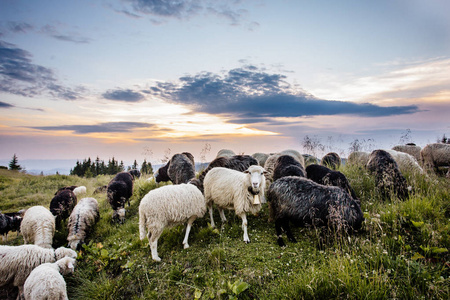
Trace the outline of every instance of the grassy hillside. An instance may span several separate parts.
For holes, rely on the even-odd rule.
[[[248,217],[250,244],[242,242],[241,220],[231,212],[227,212],[228,222],[217,229],[210,229],[208,214],[194,223],[189,239],[190,249],[183,249],[184,225],[166,229],[157,246],[162,262],[158,263],[152,261],[147,240],[139,241],[137,213],[140,199],[150,190],[155,188],[155,183],[142,178],[136,181],[134,193],[125,224],[119,225],[110,223],[112,212],[103,194],[92,195],[100,202],[101,218],[89,236],[88,243],[80,253],[75,274],[66,278],[70,299],[299,299],[385,299],[389,298],[408,299],[449,299],[449,277],[450,187],[448,179],[407,175],[408,183],[414,186],[415,191],[408,201],[401,202],[395,199],[382,202],[375,188],[373,179],[363,169],[344,167],[340,170],[345,174],[360,197],[366,220],[360,233],[350,236],[329,233],[313,228],[297,228],[293,231],[299,243],[288,243],[287,248],[280,248],[276,243],[274,224],[269,222],[267,204],[258,215]],[[0,170],[0,210],[8,212],[39,204],[48,207],[56,188],[67,185],[86,185],[90,197],[96,187],[106,184],[112,178],[108,176],[86,179],[73,176],[33,176]],[[55,235],[54,248],[66,244],[67,231],[63,229]],[[7,242],[10,246],[22,244],[22,237],[12,233]],[[215,220],[220,227],[220,218],[215,210]]]

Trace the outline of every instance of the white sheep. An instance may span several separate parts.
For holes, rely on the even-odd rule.
[[[412,143],[404,145],[397,145],[392,148],[392,150],[393,150],[410,154],[411,155],[419,162],[420,162],[420,155],[421,147],[416,145]]]
[[[79,195],[86,194],[87,192],[87,190],[85,186],[80,186],[76,187],[73,191],[73,193],[78,197]]]
[[[432,144],[429,144],[421,150],[421,158],[422,164],[425,169],[430,170],[435,169],[435,171],[438,171],[438,167],[445,166],[450,166],[450,144],[436,143]]]
[[[425,173],[424,171],[415,158],[411,155],[405,152],[402,152],[394,150],[386,150],[387,152],[391,154],[391,155],[397,163],[401,172],[405,174],[409,172],[413,174],[420,174],[424,175]]]
[[[256,214],[261,208],[261,202],[264,201],[264,192],[266,183],[264,174],[265,170],[261,166],[251,165],[246,171],[242,172],[220,167],[214,168],[207,173],[204,180],[204,190],[206,202],[209,209],[211,221],[211,226],[215,228],[212,206],[214,202],[219,208],[219,211],[222,222],[227,221],[224,212],[224,208],[234,210],[235,212],[242,220],[242,226],[244,233],[244,242],[249,243],[250,241],[247,231],[247,222],[246,213]]]
[[[35,268],[29,275],[24,284],[24,296],[25,300],[38,300],[57,299],[59,300],[68,299],[66,288],[66,283],[62,275],[73,273],[76,261],[74,258],[69,257],[65,257],[53,263],[44,263]]]
[[[231,157],[236,155],[234,151],[229,149],[222,149],[217,153],[216,158],[221,157]]]
[[[348,157],[347,162],[349,165],[362,166],[366,166],[369,160],[369,154],[368,152],[360,151],[353,151]]]
[[[82,198],[75,207],[71,214],[69,218],[68,225],[69,233],[67,239],[69,243],[68,246],[75,250],[79,250],[86,237],[87,233],[91,227],[95,224],[99,217],[99,209],[97,200],[94,198]]]
[[[24,215],[20,228],[23,236],[24,244],[30,243],[46,248],[52,248],[52,242],[55,231],[55,218],[51,212],[46,208],[42,206],[34,206],[27,209]]]
[[[20,246],[0,246],[0,286],[11,284],[19,288],[19,297],[22,293],[24,283],[28,276],[34,268],[44,263],[52,263],[66,256],[73,258],[77,258],[77,254],[74,250],[62,247],[55,250],[43,248],[36,245],[22,245]]]
[[[189,233],[193,222],[197,218],[203,217],[206,211],[206,204],[203,195],[196,185],[187,182],[187,184],[169,185],[152,190],[143,197],[139,206],[139,225],[140,239],[143,240],[147,234],[151,250],[152,259],[156,261],[161,261],[157,251],[157,242],[165,227],[187,222],[186,232],[183,243],[185,249],[189,247],[188,240]]]

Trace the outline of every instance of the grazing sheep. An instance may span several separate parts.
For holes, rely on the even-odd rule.
[[[315,226],[326,226],[339,231],[356,230],[360,229],[364,218],[360,207],[349,195],[340,188],[332,186],[326,186],[318,184],[306,178],[292,176],[278,179],[270,186],[268,193],[268,198],[270,209],[271,219],[275,220],[275,227],[279,246],[285,246],[282,236],[282,229],[286,232],[288,239],[292,242],[297,242],[291,231],[289,223],[291,222],[295,225],[300,226],[310,225]]]
[[[69,218],[68,225],[69,233],[67,238],[69,247],[75,250],[80,250],[82,243],[84,243],[87,233],[94,224],[98,221],[99,217],[99,209],[97,200],[94,198],[82,198],[75,207],[71,214]]]
[[[321,165],[325,166],[331,169],[335,170],[339,169],[339,168],[341,164],[341,159],[339,155],[338,154],[334,152],[329,152],[331,153],[328,153],[323,157],[321,161]]]
[[[155,174],[155,181],[158,185],[161,181],[162,182],[170,181],[170,177],[169,177],[167,172],[170,165],[170,159],[166,164],[158,169]]]
[[[319,184],[323,185],[336,186],[341,188],[345,191],[359,204],[360,202],[354,190],[350,185],[347,179],[343,173],[336,171],[330,169],[324,166],[315,164],[307,167],[306,170],[307,178]]]
[[[157,242],[164,229],[169,226],[180,224],[187,222],[186,232],[183,243],[185,249],[189,247],[188,238],[191,227],[196,218],[202,218],[206,211],[206,204],[203,195],[197,186],[199,182],[196,178],[194,184],[186,183],[175,185],[171,185],[165,186],[152,190],[143,197],[139,206],[139,223],[140,239],[143,240],[147,234],[151,250],[152,259],[156,261],[160,261],[157,250]]]
[[[74,272],[76,260],[70,257],[65,257],[53,263],[44,263],[35,268],[29,275],[24,284],[24,288],[23,288],[25,300],[36,300],[59,299],[68,299],[66,288],[66,283],[62,275],[66,275]]]
[[[368,161],[369,161],[369,153],[361,151],[354,151],[348,156],[347,163],[348,165],[361,166],[366,166]]]
[[[367,169],[371,172],[375,174],[375,180],[377,187],[381,192],[384,198],[390,198],[392,193],[398,197],[403,200],[408,197],[408,189],[405,177],[404,177],[399,169],[398,165],[394,159],[391,154],[384,150],[374,150],[369,156],[369,160],[367,164]]]
[[[141,174],[141,172],[140,171],[136,169],[133,169],[128,172],[132,175],[133,179],[133,180],[137,178],[140,178]]]
[[[3,236],[2,239],[4,243],[7,239],[7,236],[10,230],[11,231],[16,231],[20,232],[20,225],[22,221],[23,217],[24,211],[18,211],[20,212],[6,213],[0,213],[0,234]]]
[[[438,174],[438,168],[443,166],[450,167],[450,144],[435,143],[433,144],[428,144],[422,149],[420,154],[421,158],[422,165],[425,169],[430,170],[435,170]]]
[[[60,192],[64,190],[68,190],[73,191],[78,187],[74,185],[72,186],[68,186],[62,187],[57,190],[54,195],[56,195]]]
[[[85,186],[80,186],[76,187],[73,191],[73,192],[77,197],[83,194],[86,194],[87,192],[87,190]]]
[[[23,236],[24,244],[32,243],[36,245],[40,246],[44,248],[52,248],[52,242],[55,231],[55,218],[50,211],[46,208],[42,206],[34,206],[27,209],[25,213],[22,221],[20,227]]]
[[[417,162],[420,162],[421,160],[420,156],[421,148],[421,147],[413,143],[409,143],[405,145],[398,145],[393,147],[392,150],[393,150],[410,154],[411,155],[415,158]]]
[[[407,153],[394,150],[386,150],[394,159],[397,163],[399,168],[402,173],[406,173],[419,174],[425,175],[424,171],[415,158],[411,155]]]
[[[122,224],[125,220],[125,215],[126,211],[124,207],[126,202],[130,205],[130,200],[129,200],[133,193],[133,178],[131,174],[127,172],[121,172],[116,174],[114,178],[109,182],[107,189],[107,198],[110,205],[114,211],[112,217],[113,221],[118,221]]]
[[[228,158],[236,155],[234,151],[227,149],[222,149],[217,153],[216,158],[222,157],[226,157]]]
[[[96,194],[106,192],[107,188],[107,185],[103,185],[103,186],[98,187],[94,190],[93,194]]]
[[[266,180],[267,188],[273,181],[273,175],[275,166],[278,159],[278,158],[282,155],[278,153],[274,153],[269,156],[265,163],[264,168],[266,172],[265,176]]]
[[[279,156],[276,162],[273,173],[273,181],[275,181],[280,178],[287,176],[295,176],[306,177],[306,172],[302,165],[293,157],[289,155],[283,155]]]
[[[319,159],[312,155],[308,154],[302,154],[303,157],[305,162],[305,167],[312,164],[318,164],[320,163]]]
[[[50,211],[56,218],[56,225],[59,226],[61,222],[69,217],[71,213],[77,202],[77,198],[73,191],[69,189],[65,189],[58,192],[53,198],[50,203]]]
[[[301,164],[304,169],[305,167],[305,163],[303,155],[301,154],[296,150],[291,149],[287,149],[280,152],[279,154],[284,155],[289,155],[293,157]]]
[[[236,215],[242,219],[242,225],[244,233],[244,242],[249,243],[250,241],[247,231],[247,222],[246,213],[256,214],[261,208],[261,202],[264,198],[265,183],[264,168],[256,165],[252,165],[244,172],[240,172],[235,170],[219,167],[213,169],[206,174],[204,181],[204,192],[207,205],[209,209],[211,221],[211,226],[215,227],[213,216],[213,210],[212,205],[215,204],[219,207],[219,211],[222,222],[226,221],[224,213],[224,209],[230,209],[235,210]]]
[[[20,246],[0,246],[0,287],[3,286],[12,285],[19,288],[19,298],[23,291],[23,286],[28,276],[34,268],[44,263],[52,263],[62,258],[67,256],[75,259],[77,257],[77,253],[71,249],[61,247],[55,250],[53,249],[47,249],[34,245],[24,245]]]
[[[210,162],[207,168],[200,173],[199,178],[202,185],[201,190],[203,193],[203,185],[204,179],[208,172],[213,169],[217,167],[222,167],[242,172],[248,169],[249,166],[254,165],[258,165],[258,161],[254,158],[248,155],[236,155],[231,157],[219,157]]]
[[[186,183],[191,179],[195,177],[195,163],[193,163],[193,155],[188,156],[183,153],[181,154],[176,154],[171,158],[167,172],[168,176],[173,183],[173,184],[177,184]],[[189,158],[192,157],[192,161],[191,158]]]
[[[257,152],[257,153],[252,154],[251,156],[257,160],[259,165],[263,167],[267,159],[270,155],[269,154]]]

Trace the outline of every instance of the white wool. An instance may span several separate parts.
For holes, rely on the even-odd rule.
[[[421,150],[421,160],[424,168],[429,169],[436,168],[440,166],[450,166],[450,144],[436,143],[432,144],[429,144]]]
[[[353,151],[348,157],[347,162],[349,165],[353,165],[366,166],[369,160],[369,154],[368,152],[358,151]]]
[[[32,270],[36,267],[44,263],[51,263],[66,256],[73,258],[77,258],[77,253],[71,249],[61,247],[55,250],[40,247],[36,245],[22,245],[20,246],[0,246],[0,286],[1,286],[11,283],[15,286],[19,287],[19,291],[21,294],[24,282]]]
[[[73,193],[78,197],[79,195],[86,194],[87,192],[87,190],[85,186],[80,186],[76,187],[73,191]]]
[[[229,149],[222,149],[217,153],[216,158],[221,157],[231,157],[236,155],[234,151]]]
[[[246,172],[241,172],[230,169],[219,167],[214,168],[207,173],[204,180],[204,187],[205,199],[209,208],[211,221],[211,227],[215,226],[213,218],[212,209],[213,202],[219,207],[219,211],[222,221],[227,221],[222,209],[229,209],[234,210],[236,214],[242,219],[242,225],[244,232],[244,242],[250,242],[247,232],[247,223],[246,214],[249,213],[255,214],[261,210],[261,202],[265,202],[264,193],[266,181],[264,175],[264,168],[253,165],[248,168]],[[248,190],[252,188],[253,194]]]
[[[76,260],[69,257],[65,257],[54,263],[46,263],[39,266],[31,272],[24,284],[24,297],[26,300],[63,299],[68,299],[67,294],[65,281],[62,275],[73,273]]]
[[[55,218],[50,211],[46,208],[42,206],[34,206],[26,210],[20,227],[24,240],[24,244],[31,243],[46,248],[52,248],[52,242],[55,231]]]
[[[183,242],[185,248],[189,247],[187,240],[191,224],[195,219],[204,215],[206,211],[206,205],[204,197],[198,188],[191,184],[180,184],[178,185],[168,185],[152,190],[144,196],[140,203],[139,210],[139,223],[140,239],[143,240],[148,230],[149,243],[152,249],[152,259],[159,261],[160,259],[157,254],[156,246],[158,238],[166,227],[188,222],[185,238]]]
[[[86,237],[88,230],[94,225],[98,218],[99,214],[98,201],[94,198],[82,198],[74,208],[69,218],[68,225],[69,233],[67,239],[69,243],[69,248],[76,249],[78,244],[83,242]]]
[[[265,178],[267,182],[267,187],[270,186],[271,181],[272,183],[274,169],[278,158],[282,155],[278,153],[274,153],[276,154],[271,154],[267,159],[264,166],[264,170],[266,171],[266,175]]]
[[[395,146],[391,149],[393,150],[410,154],[411,155],[419,162],[420,162],[420,154],[421,148],[420,146],[412,145],[399,145]]]
[[[401,172],[403,173],[408,172],[410,172],[414,174],[425,174],[422,168],[418,163],[416,159],[411,155],[407,153],[393,150],[386,150],[394,159],[397,163]]]

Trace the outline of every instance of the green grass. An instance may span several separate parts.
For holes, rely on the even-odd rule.
[[[39,204],[47,207],[57,188],[66,185],[86,185],[89,195],[99,200],[101,217],[90,234],[85,247],[80,251],[75,274],[66,277],[69,299],[306,299],[449,299],[449,275],[450,187],[448,179],[406,175],[409,184],[415,188],[409,199],[403,202],[396,199],[384,202],[377,192],[373,178],[362,169],[342,167],[341,171],[346,175],[359,196],[366,219],[361,232],[351,236],[326,233],[320,229],[308,228],[294,228],[293,232],[299,243],[288,243],[285,249],[277,245],[273,223],[268,222],[268,209],[266,205],[257,216],[248,216],[250,244],[244,244],[240,219],[231,212],[227,212],[228,223],[222,225],[216,209],[214,217],[219,228],[213,229],[209,226],[209,215],[195,221],[189,239],[190,248],[183,250],[184,225],[166,229],[158,242],[158,252],[163,262],[152,261],[147,240],[140,242],[138,228],[138,208],[140,199],[150,190],[156,188],[155,182],[138,179],[124,225],[111,224],[112,211],[107,202],[105,194],[91,195],[95,188],[107,183],[111,176],[85,179],[73,176],[35,176],[0,170],[0,209],[7,212]],[[66,244],[67,229],[63,228],[55,236],[54,247]],[[22,237],[11,233],[7,245],[22,245]]]

